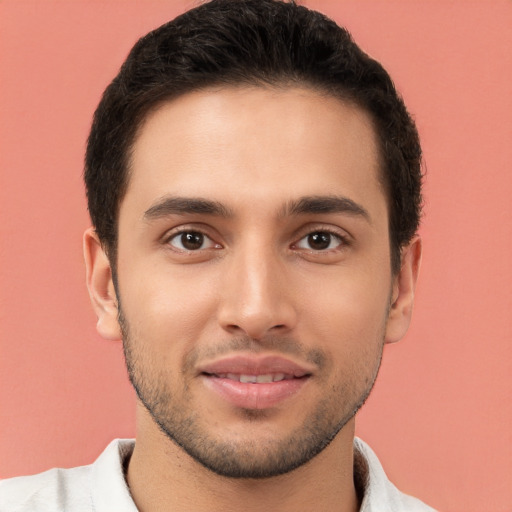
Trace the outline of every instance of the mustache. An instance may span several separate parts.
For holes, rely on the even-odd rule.
[[[184,362],[184,368],[194,368],[200,360],[221,358],[219,357],[236,354],[238,352],[258,354],[265,352],[271,352],[277,355],[292,356],[312,364],[321,369],[327,365],[328,358],[324,351],[317,348],[313,349],[308,348],[298,341],[288,337],[282,337],[273,335],[269,335],[257,340],[247,336],[237,336],[218,343],[200,348],[196,347],[186,354]]]
[[[320,370],[325,370],[330,367],[331,361],[326,352],[318,348],[311,349],[292,337],[269,334],[259,339],[243,335],[231,337],[223,341],[200,347],[194,346],[184,355],[182,363],[183,371],[194,369],[200,360],[213,359],[235,354],[239,352],[247,352],[255,354],[270,352],[282,356],[292,356],[298,359],[316,366]],[[121,328],[123,341],[123,348],[127,361],[133,357],[126,356],[132,353],[132,340],[130,334],[130,329],[119,303],[118,308],[118,320]]]

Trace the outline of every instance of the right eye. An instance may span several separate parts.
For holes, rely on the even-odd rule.
[[[173,247],[181,251],[196,251],[214,248],[220,248],[220,244],[217,244],[206,235],[198,231],[182,231],[169,238],[168,243]]]

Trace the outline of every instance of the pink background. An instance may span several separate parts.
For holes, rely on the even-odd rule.
[[[414,323],[406,339],[386,348],[383,366],[374,393],[360,414],[357,432],[375,448],[392,480],[402,489],[445,511],[496,512],[512,510],[512,232],[512,92],[511,87],[512,1],[309,1],[305,4],[320,9],[348,27],[362,47],[388,67],[417,121],[424,147],[427,170],[425,219],[422,231],[425,249]],[[113,437],[134,436],[134,397],[125,375],[120,345],[99,339],[85,288],[80,236],[89,223],[81,178],[84,145],[93,111],[103,90],[137,38],[195,3],[191,1],[42,1],[4,0],[0,7],[0,477],[38,472],[53,466],[70,466],[90,463]]]

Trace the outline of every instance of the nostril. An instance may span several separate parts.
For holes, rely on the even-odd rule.
[[[235,324],[229,324],[225,326],[225,329],[229,332],[236,332],[243,331],[243,329],[239,326]]]

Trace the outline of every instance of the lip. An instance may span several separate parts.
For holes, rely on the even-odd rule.
[[[260,356],[234,355],[203,364],[199,368],[199,373],[204,373],[217,375],[231,373],[238,374],[261,375],[271,373],[282,373],[296,377],[302,377],[306,375],[312,374],[315,368],[310,365],[296,363],[290,359],[280,356],[270,356],[272,355]]]
[[[199,368],[200,376],[205,386],[223,400],[238,408],[262,410],[273,407],[297,394],[309,380],[313,373],[313,369],[310,365],[300,364],[281,356],[253,356],[235,355],[204,364]],[[257,383],[251,382],[241,382],[227,377],[227,374],[256,376],[269,375],[279,375],[280,381]]]

